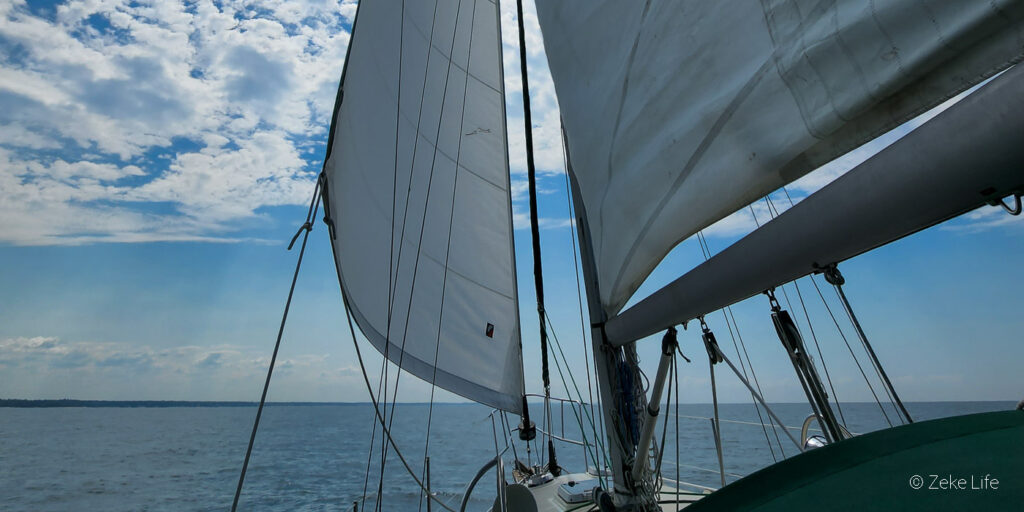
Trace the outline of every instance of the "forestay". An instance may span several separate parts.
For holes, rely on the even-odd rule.
[[[343,292],[361,330],[378,350],[416,376],[474,401],[518,413],[524,391],[512,233],[499,20],[495,3],[490,0],[361,2],[340,92],[326,172],[327,205],[335,227],[333,245]]]
[[[568,149],[588,217],[603,306],[609,315],[617,313],[668,251],[682,240],[762,196],[1019,61],[1024,50],[1024,2],[1009,0],[892,0],[878,3],[861,0],[688,1],[650,0],[646,2],[537,0],[539,18],[568,140]]]

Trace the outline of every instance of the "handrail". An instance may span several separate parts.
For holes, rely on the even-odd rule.
[[[738,425],[752,425],[756,427],[778,427],[790,430],[800,430],[800,427],[793,427],[786,425],[779,425],[775,423],[759,423],[755,421],[729,420],[718,420],[723,423],[734,423]],[[668,413],[688,420],[710,420],[713,418],[700,416],[680,415],[675,415],[672,413]],[[814,428],[810,430],[816,430],[820,432],[820,429]]]
[[[693,465],[672,462],[670,461],[663,461],[663,464],[669,464],[674,465],[680,468],[684,468],[718,475],[722,472],[718,469],[713,469],[705,468]],[[742,478],[745,476],[737,473],[726,472],[725,474],[728,476],[738,478]]]
[[[490,469],[501,462],[501,456],[496,456],[484,464],[476,474],[467,487],[466,491],[464,493],[460,508],[460,512],[465,512],[467,506],[472,492],[476,484],[483,476]],[[499,496],[501,494],[499,488]]]
[[[564,398],[552,397],[548,397],[549,400],[561,402],[567,402],[576,403],[582,405],[591,405],[588,403],[577,400]],[[544,398],[544,395],[533,393],[528,393],[523,396],[529,397]]]
[[[720,419],[719,421],[723,423],[729,423],[746,425],[757,426],[778,427],[798,431],[802,429],[799,427],[790,426],[771,423],[761,423],[748,421],[736,420]],[[677,417],[688,419],[707,420],[712,418],[706,417],[695,416],[689,415],[680,415]],[[808,430],[821,431],[817,428],[811,428]]]
[[[585,442],[570,439],[546,432],[539,427],[537,427],[537,431],[554,439],[576,445],[581,446],[585,446]],[[514,431],[520,430],[517,427]]]
[[[805,419],[801,428],[800,427],[802,441],[806,443],[808,439],[808,431],[813,430],[822,431],[819,429],[809,427],[812,421],[818,420],[820,426],[820,420],[817,415],[812,413]],[[852,437],[857,434],[852,433],[842,425],[839,426],[846,439]]]
[[[663,477],[661,480],[671,482],[677,485],[683,485],[698,489],[710,491],[715,491],[719,489],[711,487],[686,482]]]

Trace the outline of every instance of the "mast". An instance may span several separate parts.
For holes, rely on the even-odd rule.
[[[550,386],[546,324],[546,314],[544,304],[544,291],[538,217],[536,183],[529,88],[527,70],[527,58],[522,0],[517,0],[517,5],[521,76],[524,116],[529,197],[533,262],[542,360],[542,376],[545,400],[545,416],[548,420],[547,432],[551,432],[549,404],[550,400]],[[557,476],[559,472],[554,445],[549,434],[548,441],[548,451],[549,455],[548,468],[553,475]],[[524,412],[526,409],[526,402],[524,397]]]
[[[616,391],[618,382],[615,378],[617,360],[616,356],[622,349],[610,345],[606,336],[604,327],[607,317],[601,304],[596,265],[587,216],[575,175],[572,170],[571,157],[567,148],[566,153],[567,171],[570,181],[573,211],[577,232],[590,321],[592,346],[599,391],[606,428],[606,435],[615,493],[627,495],[631,493],[626,484],[626,455],[623,451],[623,442],[618,433],[618,413],[615,406]],[[563,130],[563,144],[568,148],[567,136]]]

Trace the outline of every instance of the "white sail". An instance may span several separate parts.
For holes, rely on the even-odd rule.
[[[741,207],[1017,62],[1024,52],[1024,2],[1009,0],[892,0],[881,2],[852,0],[674,1],[621,2],[612,0],[561,1],[537,0],[538,14],[568,140],[568,149],[589,220],[602,303],[609,316],[618,312],[650,272],[676,244]]]
[[[524,391],[512,233],[499,20],[496,4],[490,0],[405,1],[360,3],[336,113],[330,152],[326,165],[327,205],[335,227],[333,243],[341,286],[359,327],[376,348],[414,375],[474,401],[518,413]]]
[[[1019,142],[1024,130],[1024,66],[1016,65],[931,120],[674,281],[607,321],[605,332],[609,343],[616,346],[647,336],[668,326],[685,322],[845,260],[984,205],[999,202],[1004,197],[1024,192],[1024,146]]]

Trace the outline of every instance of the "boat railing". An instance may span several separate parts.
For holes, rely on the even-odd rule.
[[[460,505],[459,512],[465,512],[472,493],[479,480],[493,467],[497,466],[497,497],[496,501],[499,506],[499,511],[505,512],[506,508],[505,492],[505,485],[504,464],[501,456],[499,455],[487,461],[478,471],[467,487]]]
[[[788,430],[801,431],[802,427],[780,425],[773,422],[766,423],[740,420],[718,419],[719,423],[726,423],[744,425],[774,428],[784,428]],[[700,416],[679,414],[678,417],[684,419],[702,420],[706,421],[714,418]],[[811,427],[807,430],[816,431],[822,431],[818,428]]]
[[[526,393],[526,397],[546,399],[559,404],[559,433],[551,432],[539,426],[535,427],[538,432],[554,440],[572,445],[581,447],[583,450],[584,464],[585,466],[591,462],[587,451],[589,444],[584,440],[573,439],[566,435],[565,429],[566,425],[565,416],[565,404],[569,404],[572,414],[583,414],[583,408],[587,407],[591,408],[591,418],[595,413],[592,404],[578,400],[553,396],[548,398],[541,394],[531,393]],[[547,420],[548,408],[544,407],[544,416],[540,422],[541,425],[547,424]],[[510,435],[513,435],[520,430],[516,428],[509,428]]]
[[[588,407],[593,410],[593,405],[589,403],[577,400],[567,398],[555,397],[548,397],[549,400],[560,404],[559,410],[560,418],[559,424],[561,431],[561,436],[565,441],[565,409],[564,407],[566,403],[570,404],[570,407],[574,409],[577,407],[581,408]],[[526,396],[528,397],[545,398],[544,395],[527,393]],[[579,441],[575,441],[574,444],[579,444]],[[548,413],[545,409],[544,414]]]

